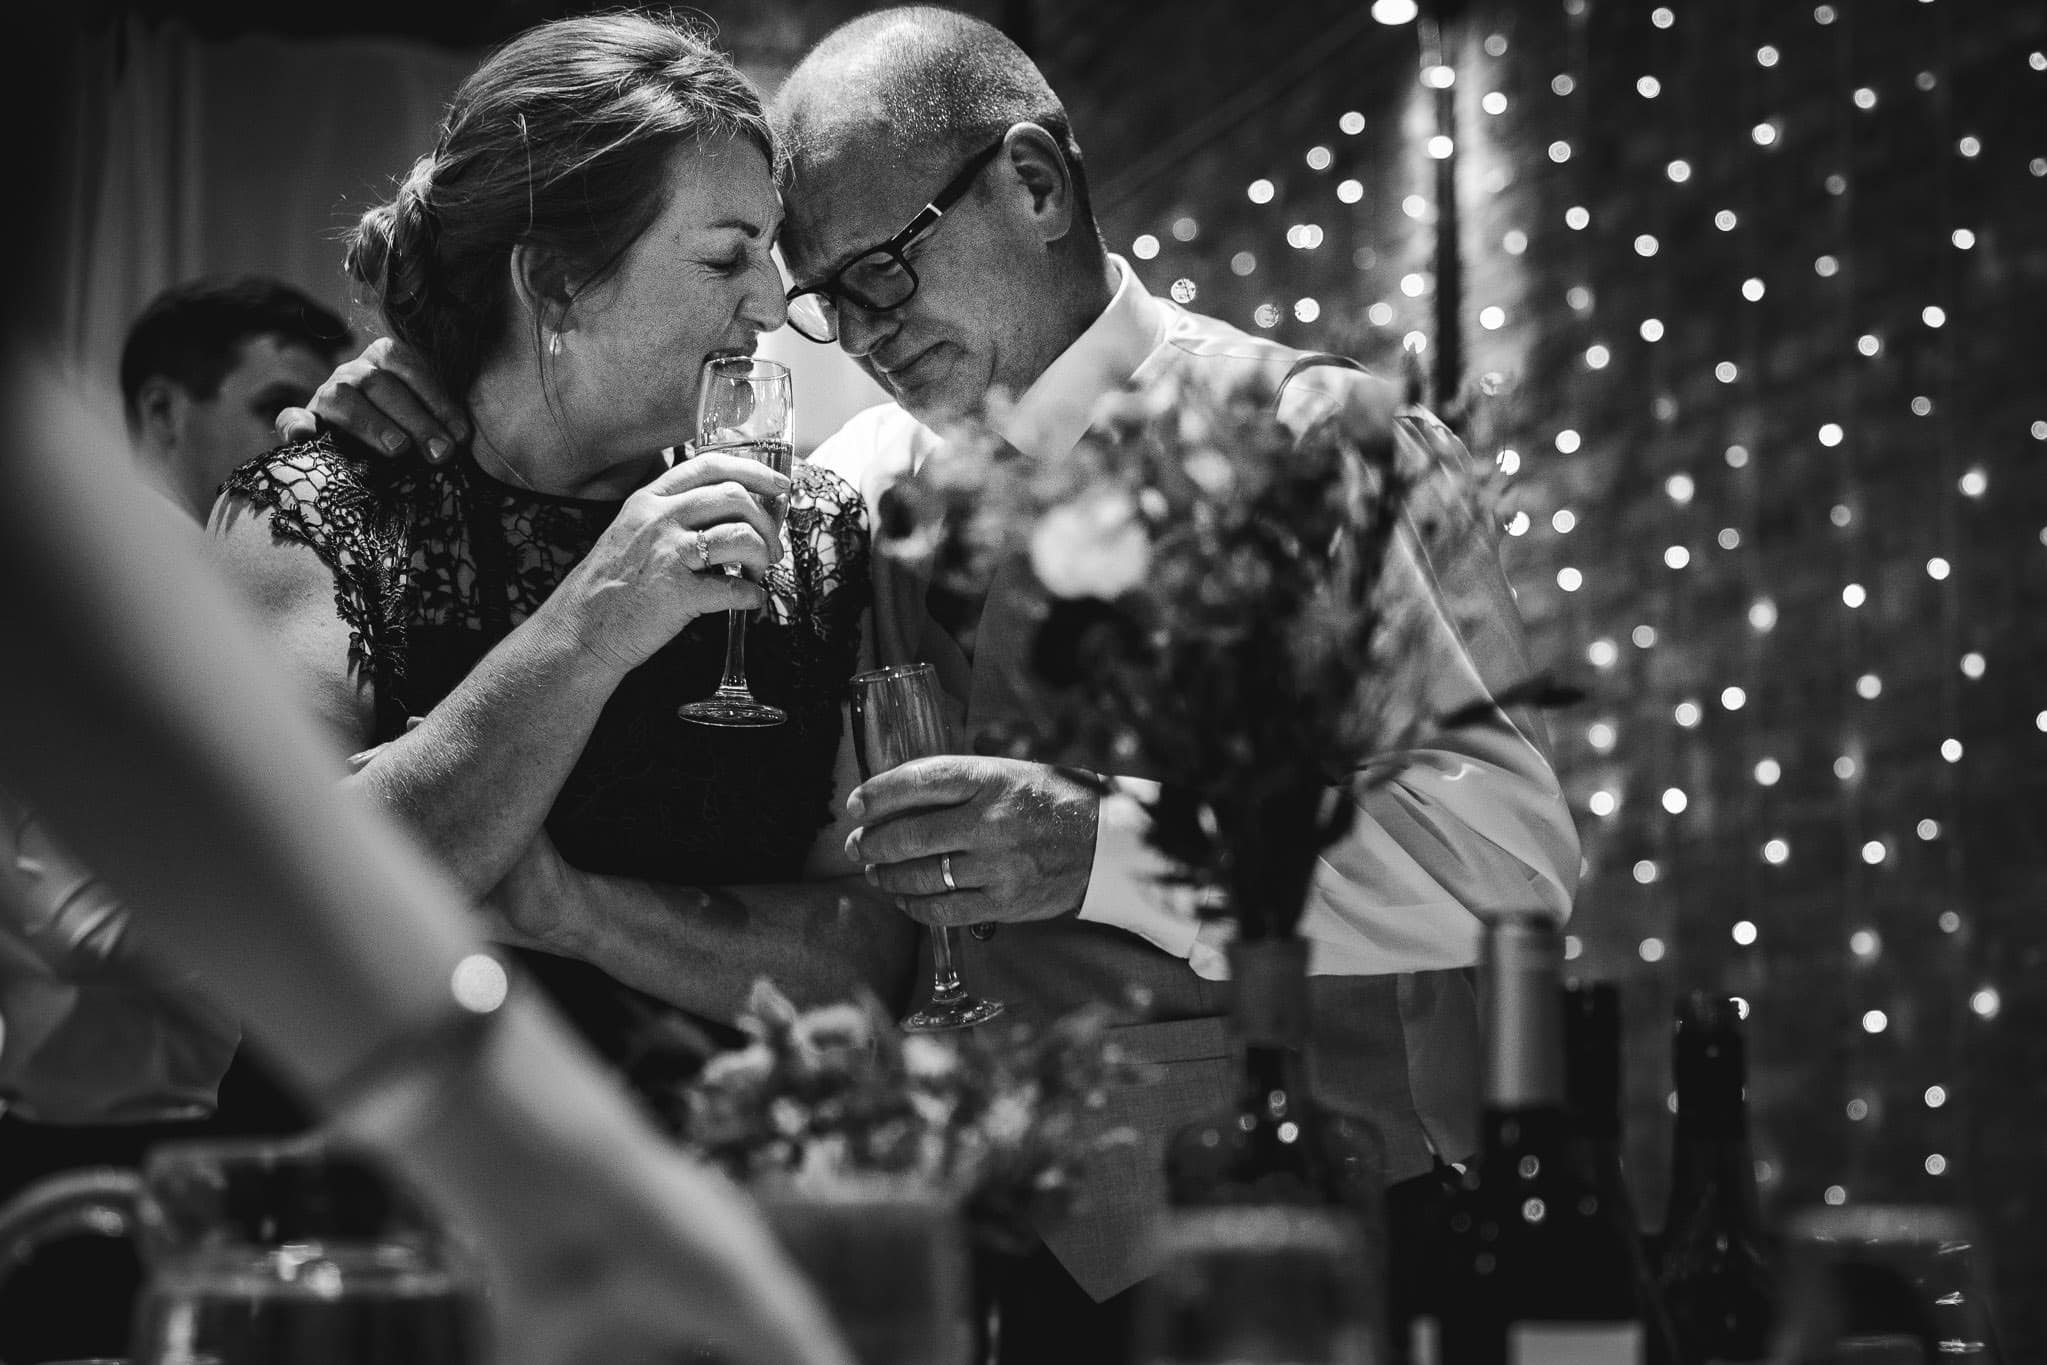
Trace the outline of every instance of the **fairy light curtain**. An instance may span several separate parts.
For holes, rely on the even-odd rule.
[[[1377,31],[1339,28],[1338,12],[1269,13],[1237,66],[1172,24],[1148,29],[1145,60],[1184,77],[1178,91],[1096,87],[1076,113],[1083,129],[1145,128],[1143,105],[1261,89],[1283,59],[1339,32],[1320,63],[1285,68],[1285,97],[1174,145],[1088,138],[1105,184],[1123,163],[1147,168],[1144,184],[1104,204],[1107,232],[1152,287],[1295,345],[1344,348],[1390,370],[1404,344],[1438,360],[1445,300],[1455,301],[1465,359],[1449,390],[1475,448],[1509,479],[1505,549],[1539,658],[1584,680],[1594,699],[1553,725],[1588,864],[1569,943],[1574,971],[1622,982],[1629,1004],[1631,1129],[1645,1208],[1659,1208],[1667,1141],[1669,1004],[1679,989],[1718,986],[1750,1002],[1760,1173],[1772,1207],[1907,1199],[1969,1205],[1991,1231],[2012,1358],[2047,1350],[2047,1322],[2028,1287],[2046,1281],[2039,1120],[2047,1102],[2047,920],[2039,816],[2046,788],[2047,406],[2037,375],[2047,314],[2047,10],[1986,0],[1475,4],[1450,13],[1383,0]],[[1454,159],[1456,250],[1444,251],[1438,168]]]

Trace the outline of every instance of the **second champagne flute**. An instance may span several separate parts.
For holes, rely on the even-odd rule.
[[[859,674],[852,681],[851,711],[856,752],[863,781],[912,759],[954,753],[933,666],[920,663],[893,666]],[[931,1000],[903,1021],[902,1027],[910,1031],[934,1031],[974,1026],[997,1017],[1004,1009],[1002,1002],[981,1000],[966,990],[953,961],[956,943],[952,929],[938,925],[931,929],[934,975]]]
[[[702,368],[695,439],[690,449],[691,457],[714,453],[741,455],[759,461],[787,477],[793,470],[793,388],[789,369],[779,362],[746,355],[727,355],[708,359]],[[788,718],[781,709],[757,700],[750,691],[745,672],[746,611],[729,611],[726,662],[720,685],[711,696],[682,706],[677,713],[685,720],[724,727],[751,727],[781,724]],[[727,565],[726,574],[737,577],[741,571],[737,565]]]

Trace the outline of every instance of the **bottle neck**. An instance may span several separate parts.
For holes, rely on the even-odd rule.
[[[1752,1231],[1760,1229],[1759,1203],[1749,1137],[1745,1087],[1746,1072],[1745,1045],[1736,1022],[1724,1018],[1709,1026],[1680,1019],[1674,1056],[1678,1111],[1674,1134],[1670,1215],[1674,1221],[1690,1218],[1707,1205],[1714,1207],[1716,1224]]]
[[[1489,1111],[1561,1108],[1565,1098],[1562,1037],[1563,1013],[1560,1003],[1561,944],[1553,923],[1530,916],[1512,916],[1489,925],[1481,988],[1485,1055],[1483,1101]]]
[[[1311,1025],[1307,983],[1308,943],[1297,939],[1264,939],[1232,942],[1228,952],[1232,973],[1232,1012],[1235,1031],[1247,1050],[1300,1051],[1305,1047]]]

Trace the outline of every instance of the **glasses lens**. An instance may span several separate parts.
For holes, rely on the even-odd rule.
[[[839,293],[848,300],[869,310],[884,310],[900,306],[914,293],[918,282],[899,254],[889,251],[875,251],[856,260],[843,271],[839,280]]]
[[[791,299],[788,304],[790,324],[802,335],[816,342],[831,342],[837,340],[837,309],[828,297],[816,292],[806,292]]]

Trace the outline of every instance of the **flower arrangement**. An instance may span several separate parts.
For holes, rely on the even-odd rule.
[[[1160,784],[1149,838],[1203,894],[1196,903],[1231,916],[1245,939],[1293,934],[1320,851],[1345,833],[1356,811],[1343,789],[1391,776],[1396,756],[1431,727],[1458,725],[1477,715],[1428,715],[1414,669],[1401,666],[1440,605],[1389,570],[1413,549],[1399,533],[1406,522],[1425,546],[1438,536],[1493,533],[1492,489],[1472,475],[1446,428],[1412,403],[1366,424],[1327,419],[1300,433],[1280,422],[1273,390],[1254,386],[1221,396],[1164,387],[1113,394],[1069,459],[1034,462],[991,434],[1001,421],[948,431],[947,447],[883,501],[881,550],[930,564],[935,592],[974,598],[1006,561],[1029,568],[1010,577],[1030,597],[1037,624],[1029,655],[1036,709],[1001,738],[1012,755],[1101,767],[1104,755],[1141,761]],[[1501,701],[1557,702],[1564,694],[1539,678]]]
[[[1060,1215],[1076,1198],[1085,1161],[1098,1147],[1135,1140],[1127,1131],[1098,1132],[1088,1112],[1103,1106],[1105,1089],[1138,1076],[1105,1037],[1113,1015],[1106,1007],[1080,1010],[1042,1031],[994,1025],[946,1034],[905,1034],[873,997],[801,1011],[764,979],[756,983],[741,1023],[751,1043],[712,1058],[692,1083],[663,1097],[663,1116],[688,1148],[744,1184],[820,1192],[840,1183],[883,1177],[954,1195],[975,1242],[995,1250],[1017,1251],[1030,1245],[1032,1219]]]

